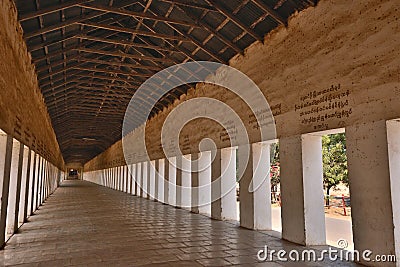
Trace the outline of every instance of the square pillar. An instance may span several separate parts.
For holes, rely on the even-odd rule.
[[[18,223],[18,227],[22,225],[27,217],[28,198],[29,196],[29,186],[31,158],[31,151],[28,147],[24,147],[23,163],[22,172],[21,188],[20,207]]]
[[[323,186],[322,159],[322,142],[321,135],[315,134],[307,134],[281,138],[280,143],[281,186],[282,218],[282,238],[298,244],[317,245],[322,245],[326,243],[326,239]]]
[[[211,207],[211,216],[213,219],[222,220],[222,216],[221,193],[221,176],[223,172],[222,170],[221,161],[221,151],[222,150],[218,149],[212,151],[212,156],[213,160],[211,164],[211,200],[212,198]]]
[[[211,169],[212,171],[211,164],[211,151],[204,151],[199,154],[198,165],[198,172],[196,173],[198,177],[198,213],[207,215],[211,217]]]
[[[169,180],[169,165],[170,167],[169,161],[170,160],[166,159],[164,161],[164,202],[165,204],[169,204],[169,187],[170,189]]]
[[[131,189],[131,193],[132,195],[136,195],[137,194],[136,187],[136,170],[137,164],[132,164],[130,170]]]
[[[222,197],[221,195],[222,217],[225,220],[237,220],[236,187],[236,147],[229,147],[221,150],[221,165],[222,169],[221,182],[221,189]]]
[[[166,203],[165,200],[165,195],[164,197],[165,189],[164,187],[165,183],[165,159],[159,159],[157,165],[158,169],[156,174],[158,178],[158,192],[157,197],[158,201],[163,202],[161,203]]]
[[[139,163],[137,163],[136,172],[136,194],[137,196],[141,197],[143,196],[142,189],[143,191],[142,184],[142,169],[143,163],[141,162]]]
[[[142,193],[141,197],[146,198],[148,197],[148,187],[149,169],[149,162],[143,162],[142,165],[142,177],[141,175],[142,181],[142,189],[141,193]]]
[[[32,208],[33,202],[32,204],[33,196],[34,183],[35,169],[35,163],[36,165],[35,159],[36,161],[35,152],[32,150],[30,150],[30,162],[28,180],[29,183],[28,188],[28,196],[27,207],[26,209],[27,213],[25,217],[26,218],[32,214]]]
[[[191,170],[192,170],[191,177],[192,192],[191,193],[191,212],[195,213],[199,213],[199,170],[198,172],[199,165],[198,161],[200,157],[200,153],[196,153],[191,155],[191,160],[192,158],[191,165],[192,163]]]
[[[5,233],[6,231],[6,225],[8,205],[9,191],[9,187],[11,171],[11,166],[13,147],[13,138],[3,133],[0,133],[0,169],[1,185],[0,183],[1,189],[1,198],[6,201],[1,201],[0,218],[0,246],[4,247],[6,239]]]
[[[394,235],[395,251],[396,259],[400,260],[400,194],[398,194],[398,190],[400,187],[400,120],[392,120],[387,122],[387,128],[388,150],[389,160],[390,180],[391,194],[392,208],[394,231]]]
[[[236,149],[231,147],[228,148],[220,149],[211,152],[215,155],[213,162],[211,164],[211,176],[212,180],[211,189],[211,196],[212,200],[211,207],[211,217],[220,220],[236,220],[236,198],[235,194],[236,182]]]
[[[348,166],[348,171],[350,187],[353,227],[354,248],[359,251],[368,250],[373,252],[371,259],[378,255],[396,254],[395,243],[395,236],[399,231],[394,229],[398,221],[399,215],[393,212],[398,206],[396,199],[398,200],[398,188],[390,188],[398,185],[398,178],[399,162],[393,162],[397,159],[399,151],[395,151],[398,145],[398,136],[399,130],[396,123],[389,123],[387,128],[384,120],[375,122],[346,127],[346,135]],[[361,261],[362,264],[370,266],[388,266],[382,263]]]
[[[178,156],[176,160],[177,160],[176,164],[176,206],[183,208],[190,208],[191,199],[191,193],[190,195],[191,187],[191,176],[190,172],[191,168],[191,164],[190,155],[186,155],[184,156]]]
[[[306,245],[326,245],[326,233],[324,203],[323,175],[322,144],[322,134],[307,134],[302,136],[302,149],[303,171],[304,208],[305,230]]]
[[[176,177],[177,179],[176,172],[176,157],[173,157],[168,159],[168,172],[168,204],[174,206],[178,205],[177,204],[176,195]]]
[[[36,201],[37,187],[36,188],[37,183],[37,179],[38,167],[39,163],[38,156],[39,155],[34,152],[33,153],[33,159],[31,180],[32,182],[31,183],[30,206],[30,211],[29,215],[32,215],[35,210],[36,205]]]
[[[126,186],[126,190],[125,192],[129,194],[131,194],[131,188],[132,190],[131,183],[132,181],[131,176],[130,174],[128,165],[126,165],[125,168],[125,172]]]
[[[148,198],[152,200],[156,199],[155,198],[155,175],[156,173],[155,162],[154,160],[149,162],[149,187],[148,191],[149,193]]]
[[[154,201],[159,201],[159,197],[158,199],[159,193],[159,160],[155,160],[154,163],[155,172],[154,185]]]
[[[118,191],[123,191],[124,179],[123,173],[123,169],[122,166],[118,166],[120,167],[117,167],[117,171],[118,185]]]
[[[181,190],[180,188],[181,196],[181,207],[191,210],[191,192],[192,188],[191,179],[191,156],[189,153],[188,155],[184,155],[182,158],[182,163],[181,168],[182,166],[181,175]]]
[[[176,206],[178,207],[182,207],[182,158],[181,156],[177,156],[176,159]]]
[[[8,205],[7,214],[6,231],[8,237],[15,233],[18,229],[18,222],[19,204],[21,184],[22,171],[23,159],[24,145],[18,141],[14,140],[13,145],[11,167],[11,171],[9,189]]]

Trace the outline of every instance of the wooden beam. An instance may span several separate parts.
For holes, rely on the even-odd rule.
[[[110,56],[131,58],[137,60],[141,60],[156,61],[166,63],[170,63],[168,64],[174,63],[173,60],[165,58],[160,58],[145,56],[130,54],[126,53],[109,51],[96,49],[86,48],[78,48],[79,51],[92,54],[98,54]]]
[[[95,0],[74,0],[66,2],[60,3],[56,5],[45,8],[32,12],[24,14],[19,14],[19,18],[18,19],[20,22],[34,18],[48,14],[62,10],[76,6],[79,4],[81,4],[94,1]]]
[[[38,75],[38,80],[39,82],[44,80],[45,79],[67,71],[70,70],[75,69],[79,66],[85,63],[76,63],[68,66],[62,68],[62,69],[52,72],[49,73],[45,75],[41,76]]]
[[[246,25],[241,21],[233,14],[227,10],[226,9],[226,8],[221,5],[219,1],[215,0],[204,0],[208,3],[213,6],[217,9],[224,15],[228,18],[238,26],[244,31],[250,35],[254,38],[259,41],[263,41],[263,37],[259,36],[256,32]]]
[[[131,77],[142,77],[147,78],[152,76],[152,74],[133,73],[120,70],[105,69],[97,68],[84,67],[76,66],[78,67],[74,67],[74,69],[85,71],[94,72],[99,72],[113,74],[119,74]]]
[[[95,79],[108,80],[113,81],[113,80],[121,82],[123,82],[127,83],[132,86],[133,85],[129,83],[131,82],[134,83],[137,81],[127,79],[123,79],[118,77],[113,77],[107,76],[97,75],[90,73],[92,74],[85,74],[81,72],[82,73],[76,74],[76,76],[86,78],[86,79],[91,78]]]
[[[130,68],[146,70],[157,71],[163,70],[160,67],[156,66],[150,66],[138,64],[123,63],[110,61],[96,59],[84,57],[81,57],[77,60],[90,63],[94,63],[103,65],[116,66],[122,66]]]
[[[180,6],[185,6],[187,7],[199,9],[208,11],[217,12],[218,12],[218,10],[212,6],[210,6],[199,4],[192,2],[190,3],[186,1],[178,0],[160,0],[160,1],[173,4]]]
[[[112,31],[121,32],[146,36],[154,37],[164,39],[174,40],[181,41],[189,41],[187,37],[181,36],[176,36],[167,34],[152,32],[138,30],[132,29],[128,27],[121,27],[104,24],[84,21],[86,22],[81,21],[83,22],[78,22],[79,24],[91,27],[104,29]]]
[[[250,0],[253,2],[260,8],[270,16],[276,21],[280,24],[285,25],[287,24],[286,20],[280,15],[272,8],[265,4],[263,1],[259,0]]]
[[[223,42],[230,47],[235,51],[240,54],[243,54],[243,51],[236,45],[232,42],[226,38],[214,28],[206,23],[207,22],[203,22],[194,15],[190,13],[179,7],[178,6],[179,9],[192,19],[194,20],[200,25],[206,29]]]
[[[58,23],[30,32],[26,32],[24,35],[25,40],[26,40],[35,36],[43,34],[63,28],[78,23],[76,22],[81,22],[85,20],[91,19],[98,16],[103,15],[103,13],[96,12],[93,12],[86,14],[66,20],[62,22]]]
[[[117,45],[121,45],[125,46],[134,47],[144,48],[156,50],[166,51],[177,52],[175,51],[177,50],[172,47],[164,47],[153,45],[149,45],[138,43],[136,43],[124,40],[119,40],[107,38],[98,37],[86,35],[80,35],[76,37],[79,38],[94,41],[106,43]]]
[[[40,67],[41,68],[36,68],[36,72],[37,72],[39,76],[41,72],[45,71],[49,71],[50,67],[51,69],[57,66],[62,64],[66,64],[70,62],[77,61],[80,55],[78,54],[74,54],[76,55],[68,56],[68,57],[61,60],[60,60],[53,62],[49,65],[45,65]]]
[[[125,16],[127,16],[135,18],[148,19],[154,21],[164,22],[181,25],[185,26],[194,27],[198,28],[199,26],[196,24],[192,22],[180,20],[153,15],[148,14],[144,13],[131,11],[126,9],[117,8],[109,6],[100,5],[94,4],[86,4],[82,3],[84,4],[79,4],[81,7],[98,11],[107,12]]]

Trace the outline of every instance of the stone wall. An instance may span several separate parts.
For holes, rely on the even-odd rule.
[[[398,1],[394,0],[369,1],[323,0],[316,7],[307,9],[293,16],[286,28],[281,26],[265,37],[264,43],[257,42],[247,48],[243,56],[239,55],[230,60],[230,65],[248,75],[259,87],[269,102],[276,124],[277,138],[344,127],[376,121],[400,118],[400,38]],[[146,124],[146,145],[153,159],[164,157],[161,147],[161,128],[168,114],[178,105],[186,100],[202,96],[221,100],[233,108],[239,115],[249,131],[251,142],[260,141],[258,135],[253,135],[254,122],[248,109],[237,97],[223,88],[207,84],[198,84],[195,90],[191,90],[172,106],[157,115]],[[186,125],[180,134],[180,146],[185,154],[197,152],[199,140],[206,136],[213,136],[219,147],[230,146],[225,142],[221,141],[224,131],[219,125],[212,125],[206,120],[197,120]],[[84,170],[94,170],[125,164],[121,140],[103,153],[87,163]],[[130,142],[139,144],[144,141],[139,139],[144,126],[129,135]],[[129,157],[134,162],[144,161],[144,151],[136,150]]]
[[[45,103],[39,88],[34,67],[31,63],[31,57],[27,50],[21,27],[17,20],[17,10],[12,0],[4,0],[0,2],[0,113],[0,128],[4,131],[30,147],[33,147],[38,153],[58,167],[62,168],[64,163]]]

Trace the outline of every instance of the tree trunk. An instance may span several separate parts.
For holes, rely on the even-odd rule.
[[[331,187],[329,186],[327,186],[326,191],[326,196],[327,194],[326,199],[326,206],[329,207],[330,203],[330,191]]]

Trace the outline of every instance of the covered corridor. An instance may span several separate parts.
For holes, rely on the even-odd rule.
[[[291,264],[271,262],[260,263],[255,254],[267,244],[273,249],[296,249],[300,251],[304,248],[265,233],[239,228],[232,223],[213,220],[201,215],[190,213],[185,210],[172,207],[83,181],[64,181],[61,185],[19,231],[10,240],[4,250],[0,251],[0,264],[5,265],[30,266],[184,266],[224,266],[228,265],[249,266],[294,266]],[[321,266],[333,263],[326,257],[325,261],[317,263],[303,264],[300,266]],[[335,266],[356,266],[356,264],[335,262]],[[316,249],[323,250],[324,246]]]
[[[376,267],[400,267],[400,23],[399,0],[59,0],[0,0],[0,265],[55,266],[71,265],[140,266],[219,266],[223,265],[264,266],[349,266],[359,264]],[[333,249],[340,255],[324,254]]]

